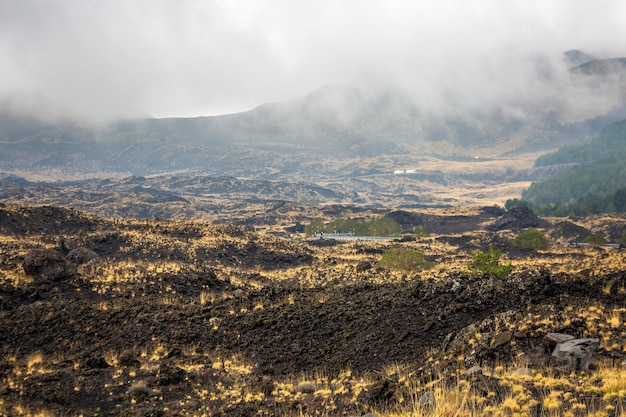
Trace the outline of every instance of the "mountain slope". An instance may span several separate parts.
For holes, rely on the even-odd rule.
[[[556,83],[549,88],[555,94],[544,102],[510,102],[484,107],[450,109],[444,112],[419,107],[414,99],[399,91],[371,91],[343,85],[325,86],[300,99],[288,102],[265,104],[246,112],[210,117],[126,120],[99,127],[90,127],[78,124],[42,122],[28,117],[18,117],[7,114],[0,115],[0,171],[19,173],[29,172],[64,177],[80,176],[145,175],[176,172],[205,172],[211,175],[230,175],[251,177],[272,174],[320,177],[327,171],[322,167],[316,167],[316,161],[326,160],[329,156],[338,160],[405,156],[410,148],[416,161],[425,155],[471,157],[484,152],[513,155],[523,152],[542,152],[561,144],[581,142],[593,136],[609,122],[626,118],[626,109],[623,91],[624,59],[591,61],[570,69],[571,83],[563,86]]]
[[[573,49],[574,50],[569,50],[563,53],[564,59],[570,68],[578,66],[596,60],[596,58],[584,52],[579,50]]]
[[[550,178],[532,184],[523,194],[523,198],[537,205],[558,204],[565,204],[571,201],[582,202],[589,195],[608,198],[602,211],[611,210],[612,194],[626,186],[626,120],[613,124],[604,129],[599,136],[587,144],[566,147],[554,153],[543,156],[536,161],[536,166],[543,167],[554,165],[560,165],[564,167]]]
[[[592,60],[581,64],[571,69],[571,73],[577,74],[581,73],[586,75],[601,76],[601,77],[614,76],[623,79],[625,75],[624,70],[626,70],[626,58],[614,58],[608,59]]]

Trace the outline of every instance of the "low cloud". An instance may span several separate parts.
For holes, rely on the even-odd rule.
[[[518,115],[534,103],[546,103],[568,80],[562,52],[577,48],[601,58],[626,55],[626,27],[621,18],[626,15],[626,4],[618,0],[526,1],[476,1],[444,0],[439,2],[333,1],[304,2],[299,0],[257,1],[126,1],[64,0],[52,2],[23,1],[0,1],[0,67],[4,69],[0,85],[0,103],[14,111],[50,118],[70,117],[96,121],[150,114],[157,117],[208,115],[244,111],[262,103],[298,98],[325,84],[345,84],[372,89],[397,89],[409,95],[420,107],[436,113],[495,108]]]

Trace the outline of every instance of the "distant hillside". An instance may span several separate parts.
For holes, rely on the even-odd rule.
[[[181,176],[129,177],[117,180],[91,180],[56,182],[32,182],[16,176],[0,176],[0,202],[28,202],[41,205],[52,205],[70,207],[107,217],[140,218],[208,218],[220,222],[250,223],[254,219],[268,221],[267,217],[290,202],[306,205],[313,203],[343,203],[347,196],[330,189],[308,184],[239,179],[231,177]],[[238,218],[227,217],[225,211],[240,213]]]
[[[613,74],[626,74],[620,60],[595,60],[570,69],[576,96],[564,90],[549,98],[545,106],[524,107],[525,103],[503,103],[499,106],[442,112],[420,107],[405,94],[395,91],[374,92],[343,85],[325,86],[300,99],[287,102],[263,104],[249,111],[236,114],[208,117],[126,120],[95,128],[78,124],[42,122],[30,117],[0,114],[0,171],[19,172],[54,173],[61,176],[103,174],[146,175],[188,171],[219,175],[258,176],[268,167],[273,167],[273,172],[288,175],[297,172],[309,177],[321,174],[310,170],[314,161],[332,156],[336,158],[369,158],[383,155],[394,156],[407,154],[407,146],[417,149],[421,155],[452,156],[473,157],[477,149],[498,146],[499,152],[510,154],[547,150],[559,144],[580,143],[598,133],[601,126],[626,117],[625,99],[620,96],[614,98],[613,91],[621,91],[622,79]],[[586,101],[600,90],[612,94],[601,106]],[[579,103],[586,105],[577,109]]]
[[[567,64],[571,67],[575,67],[596,60],[596,58],[584,52],[579,50],[574,49],[564,52],[563,56]]]
[[[551,206],[568,205],[575,207],[582,214],[589,212],[623,211],[624,207],[620,200],[622,192],[626,185],[626,120],[612,124],[605,128],[599,136],[587,144],[575,146],[567,146],[554,153],[548,154],[539,158],[536,162],[536,167],[543,167],[558,165],[563,166],[556,174],[542,181],[534,182],[523,194],[523,198],[534,205],[540,206],[553,205]]]
[[[606,77],[611,76],[616,76],[621,78],[625,78],[624,70],[626,70],[626,58],[614,58],[610,59],[606,59],[592,60],[572,68],[572,73],[583,73],[587,75],[602,76]]]
[[[581,164],[595,162],[619,162],[626,154],[626,119],[612,124],[603,129],[600,135],[587,144],[566,146],[560,149],[556,152],[544,155],[538,158],[535,163],[535,167],[541,167],[553,165],[574,164]]]
[[[538,181],[557,169],[550,166],[533,169],[529,161],[560,146],[584,143],[599,134],[603,126],[626,118],[626,70],[621,59],[599,61],[580,51],[571,51],[564,56],[572,69],[538,67],[536,77],[546,89],[535,99],[511,96],[502,103],[445,103],[438,109],[419,104],[421,99],[402,91],[372,91],[345,85],[326,85],[294,101],[264,104],[243,113],[210,117],[124,120],[97,127],[67,122],[45,122],[32,117],[0,113],[0,172],[46,183],[49,190],[57,179],[65,182],[92,178],[165,177],[198,177],[248,179],[251,189],[225,199],[234,202],[243,195],[246,200],[255,192],[261,200],[284,200],[314,203],[388,204],[400,207],[465,204],[500,204],[521,192],[532,181]],[[152,195],[153,190],[127,188],[112,193],[130,202],[136,194],[147,207],[129,206],[139,216],[160,215],[154,204],[168,204],[182,211],[190,197],[173,188],[163,190],[173,194]],[[54,203],[45,192],[37,198]],[[394,175],[395,170],[411,172],[407,175]],[[288,185],[283,193],[277,183]],[[597,192],[611,192],[612,187]]]

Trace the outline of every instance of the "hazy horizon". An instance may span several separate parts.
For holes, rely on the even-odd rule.
[[[561,85],[565,67],[563,52],[577,48],[598,58],[626,56],[625,4],[616,0],[594,1],[501,1],[383,2],[226,1],[118,1],[108,2],[64,0],[44,3],[33,0],[17,1],[0,0],[0,63],[4,73],[0,85],[0,104],[6,109],[43,118],[69,117],[95,121],[144,115],[159,117],[192,117],[234,113],[249,110],[263,103],[295,100],[327,84],[345,84],[376,91],[390,89],[403,92],[421,107],[436,111],[498,107],[511,102],[530,103],[543,102],[552,91],[546,85]]]

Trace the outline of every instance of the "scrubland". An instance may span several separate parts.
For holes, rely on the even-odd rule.
[[[355,416],[369,413],[379,416],[611,416],[623,414],[626,397],[626,261],[622,248],[562,244],[572,240],[561,219],[547,219],[541,230],[550,239],[550,248],[541,251],[521,249],[510,244],[519,230],[487,230],[500,216],[487,217],[479,211],[427,211],[442,232],[416,239],[382,242],[306,239],[298,234],[286,237],[235,225],[216,225],[200,221],[126,220],[103,219],[68,209],[3,205],[0,209],[0,414],[22,416],[116,415],[121,416],[208,416],[212,415]],[[600,340],[589,370],[568,369],[553,360],[543,337],[551,331]],[[467,272],[474,252],[496,247],[513,270],[506,278]],[[571,225],[610,237],[621,235],[626,219],[614,215],[570,220]],[[394,269],[380,260],[384,252],[399,248],[419,251],[428,263],[409,269]]]

